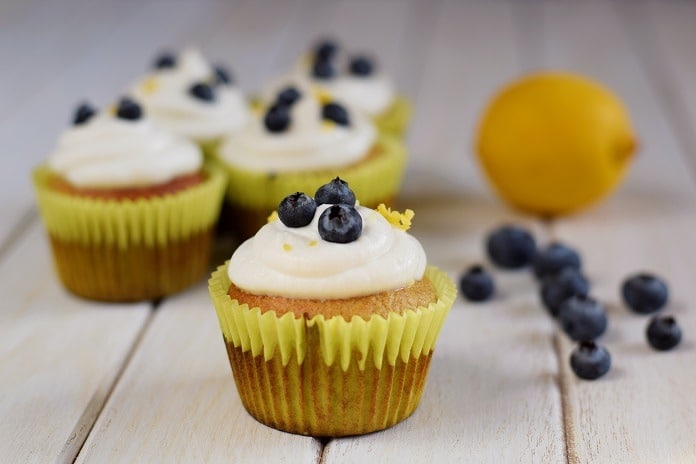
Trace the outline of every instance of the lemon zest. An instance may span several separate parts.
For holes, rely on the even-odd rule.
[[[267,218],[267,223],[270,223],[275,221],[279,219],[277,211],[273,211]]]
[[[407,209],[402,213],[398,211],[393,211],[388,207],[382,203],[377,208],[377,212],[381,214],[390,224],[402,230],[406,231],[411,227],[412,220],[415,215],[414,210]]]

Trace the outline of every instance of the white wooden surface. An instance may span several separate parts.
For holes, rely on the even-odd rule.
[[[692,84],[696,78],[696,4],[680,1],[608,2],[401,0],[143,2],[0,1],[0,107],[0,145],[6,153],[0,158],[0,461],[6,462],[529,462],[696,463],[696,315],[693,231],[696,226],[696,94]],[[496,272],[499,295],[484,305],[455,304],[439,341],[422,404],[411,419],[385,432],[325,442],[278,432],[258,424],[245,413],[236,394],[216,320],[203,283],[158,305],[98,305],[65,294],[51,269],[50,252],[33,208],[29,169],[44,158],[67,123],[76,101],[86,97],[105,105],[148,66],[157,51],[195,43],[209,56],[230,64],[244,89],[253,90],[272,74],[286,69],[304,47],[319,35],[333,35],[353,49],[371,49],[417,107],[408,142],[412,155],[400,204],[417,210],[413,231],[422,241],[431,260],[455,277],[471,263],[483,260],[484,234],[505,221],[529,225],[541,243],[553,235],[581,249],[595,294],[609,305],[610,330],[603,340],[613,355],[613,370],[598,382],[578,381],[567,366],[571,345],[546,316],[528,274]],[[617,92],[630,108],[643,147],[625,183],[611,199],[591,210],[548,224],[510,211],[491,194],[471,155],[477,116],[494,89],[520,73],[540,68],[563,68],[594,76]],[[684,344],[673,353],[654,353],[643,340],[646,318],[632,315],[619,304],[618,287],[623,277],[636,269],[653,270],[668,279],[674,297],[668,309],[684,326]]]

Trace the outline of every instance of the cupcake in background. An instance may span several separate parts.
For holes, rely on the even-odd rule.
[[[209,291],[218,316],[237,389],[246,410],[260,422],[280,430],[304,435],[333,437],[362,434],[390,427],[412,415],[421,398],[435,343],[456,294],[455,286],[445,273],[427,264],[425,252],[419,242],[407,232],[414,214],[410,211],[402,214],[380,205],[376,211],[357,204],[355,195],[342,179],[334,179],[311,196],[298,192],[285,197],[267,224],[235,251],[230,260],[218,268],[209,281]]]
[[[224,176],[220,171],[204,165],[200,148],[189,139],[172,133],[153,123],[135,100],[125,97],[108,111],[98,112],[87,104],[80,105],[74,117],[73,126],[66,130],[46,162],[34,170],[33,181],[41,216],[49,236],[58,275],[66,288],[78,296],[101,301],[136,301],[157,298],[177,292],[200,280],[207,272],[212,232],[224,193]]]
[[[370,119],[362,113],[354,111],[331,99],[329,95],[307,85],[298,84],[280,89],[266,105],[257,108],[257,114],[247,126],[226,138],[219,147],[215,157],[228,175],[227,199],[232,208],[233,226],[241,238],[247,238],[254,234],[287,193],[297,191],[314,192],[329,178],[340,176],[349,182],[366,206],[374,207],[381,203],[392,203],[401,185],[406,162],[406,153],[403,143],[394,136],[379,133]]]
[[[168,130],[196,141],[206,155],[212,152],[223,137],[242,128],[249,119],[248,103],[229,70],[222,66],[209,64],[198,50],[186,47],[180,54],[163,53],[155,60],[153,73],[142,78],[132,85],[130,91],[143,105],[150,117]]]

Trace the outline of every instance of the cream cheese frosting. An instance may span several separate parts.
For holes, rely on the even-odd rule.
[[[146,117],[135,120],[124,120],[103,112],[83,123],[72,127],[62,134],[55,150],[48,158],[48,167],[76,187],[105,188],[133,187],[155,185],[167,182],[179,176],[200,171],[203,159],[200,149],[194,143],[183,137],[175,135],[159,127]]]
[[[214,70],[197,49],[187,48],[178,55],[175,66],[161,69],[140,79],[129,90],[144,106],[150,116],[171,131],[198,141],[204,141],[216,139],[243,127],[249,119],[249,112],[246,99],[237,85],[220,84],[212,86],[215,97],[212,101],[206,101],[193,97],[188,90],[197,83],[214,83]]]
[[[243,243],[233,254],[228,267],[228,276],[235,285],[248,293],[296,298],[331,299],[356,297],[405,287],[422,278],[426,267],[426,255],[421,245],[414,237],[397,227],[393,226],[377,211],[359,206],[355,206],[363,221],[362,233],[357,240],[349,243],[333,243],[322,240],[318,231],[318,220],[322,212],[332,205],[319,205],[311,223],[304,227],[289,228],[279,220],[275,220],[262,227],[255,236]]]
[[[222,144],[219,151],[221,158],[229,164],[256,172],[286,172],[322,169],[346,166],[358,161],[369,153],[376,140],[377,132],[372,122],[360,113],[350,113],[350,125],[343,126],[321,118],[321,108],[319,100],[313,96],[309,88],[298,85],[302,96],[291,108],[291,122],[287,131],[276,133],[269,132],[264,125],[263,116],[254,119],[243,129],[229,136]]]

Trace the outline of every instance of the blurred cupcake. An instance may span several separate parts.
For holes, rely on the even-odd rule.
[[[208,286],[219,320],[238,392],[247,411],[260,422],[284,431],[306,435],[331,437],[362,434],[390,427],[411,415],[420,401],[436,339],[457,292],[453,283],[442,271],[426,264],[426,256],[419,242],[406,232],[414,213],[394,213],[382,205],[376,211],[356,204],[354,195],[339,178],[322,187],[313,198],[299,192],[282,199],[276,216],[236,250],[230,260],[214,272]]]
[[[405,167],[406,155],[403,143],[393,136],[378,133],[371,121],[360,112],[350,112],[346,107],[330,99],[327,95],[307,87],[286,87],[278,92],[268,106],[257,109],[259,113],[247,126],[226,138],[220,146],[216,156],[226,172],[229,181],[227,198],[233,209],[234,226],[243,239],[253,235],[288,192],[297,191],[313,192],[329,178],[339,175],[351,184],[366,206],[374,207],[380,203],[392,203],[400,187]]]
[[[243,127],[249,119],[248,105],[240,89],[235,84],[231,72],[220,65],[212,66],[206,61],[198,50],[191,48],[186,48],[178,55],[167,53],[163,54],[156,59],[154,73],[144,77],[133,85],[130,92],[141,102],[151,118],[172,132],[190,138],[199,144],[206,155],[212,152],[223,137]]]
[[[47,162],[36,169],[33,177],[40,213],[49,235],[57,271],[65,287],[76,295],[101,301],[134,301],[157,298],[180,291],[199,280],[207,271],[212,227],[216,221],[224,191],[224,177],[222,173],[204,165],[200,148],[192,141],[164,130],[146,118],[140,105],[130,98],[123,98],[113,110],[99,113],[85,103],[77,109],[73,126],[62,135]]]

